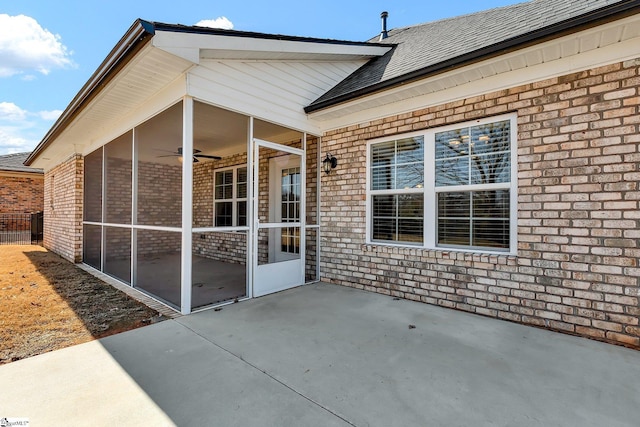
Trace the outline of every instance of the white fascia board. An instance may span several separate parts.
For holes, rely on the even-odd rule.
[[[233,59],[233,52],[236,57],[246,59],[254,55],[259,59],[263,59],[272,54],[279,58],[284,54],[289,54],[293,59],[297,54],[306,57],[311,54],[319,59],[341,57],[346,60],[370,58],[383,55],[390,50],[392,46],[366,45],[355,45],[337,42],[319,42],[269,39],[223,35],[183,33],[164,31],[157,31],[152,40],[153,46],[198,64],[201,56],[201,51],[207,51],[207,58],[216,58],[216,52],[220,53],[220,59]]]

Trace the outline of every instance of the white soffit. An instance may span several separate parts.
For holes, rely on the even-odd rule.
[[[91,145],[111,128],[116,127],[118,122],[123,122],[125,117],[146,101],[185,73],[194,64],[183,59],[147,45],[99,92],[55,141],[48,147],[44,151],[33,164],[34,167],[46,168],[66,159],[74,153],[82,153],[86,147]]]
[[[314,112],[309,114],[310,119],[319,122],[321,128],[326,131],[384,117],[508,88],[603,65],[640,57],[640,14],[556,39],[440,74]]]
[[[184,33],[167,31],[156,31],[151,43],[156,47],[198,64],[199,59],[215,59],[266,60],[270,59],[279,60],[352,60],[366,59],[382,55],[392,48],[389,46],[351,44],[338,41],[331,41],[327,42],[306,40],[288,40],[242,36],[207,34]]]

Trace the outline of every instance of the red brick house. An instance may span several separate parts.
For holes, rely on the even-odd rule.
[[[17,154],[0,155],[0,213],[23,213],[42,212],[44,205],[43,191],[44,185],[44,172],[42,169],[25,166],[23,163],[30,153],[15,153]]]
[[[30,153],[17,153],[0,156],[0,244],[27,244],[41,238],[39,225],[32,225],[33,213],[42,212],[44,203],[43,195],[44,181],[44,170],[26,166],[23,163]]]
[[[105,272],[183,313],[269,293],[319,280],[633,346],[640,346],[639,182],[640,160],[640,1],[538,0],[404,28],[385,30],[369,42],[346,42],[136,21],[26,161],[45,171],[45,245],[69,259]]]

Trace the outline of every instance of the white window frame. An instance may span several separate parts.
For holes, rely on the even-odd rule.
[[[366,145],[366,244],[372,245],[390,246],[412,248],[418,247],[429,250],[482,253],[484,254],[517,255],[517,198],[518,194],[517,179],[517,114],[510,113],[425,130],[369,140]],[[424,228],[424,240],[422,245],[402,242],[372,240],[373,224],[373,195],[381,194],[415,193],[420,191],[415,189],[405,190],[371,190],[372,174],[371,146],[375,144],[409,138],[418,136],[424,136]],[[435,134],[451,130],[497,122],[510,120],[510,182],[497,184],[454,186],[436,188],[435,183]],[[484,248],[469,247],[437,246],[437,192],[498,190],[507,188],[510,192],[509,233],[509,248],[505,250]]]
[[[247,203],[247,197],[241,198],[238,197],[238,186],[237,175],[239,169],[247,169],[247,179],[248,177],[248,169],[246,164],[243,164],[234,166],[219,168],[213,170],[213,222],[212,226],[219,228],[240,227],[244,227],[248,226],[248,223],[242,226],[238,225],[238,207],[237,209],[238,202],[243,202]],[[226,172],[228,171],[232,171],[232,199],[216,199],[216,177],[218,172]],[[216,225],[216,202],[232,202],[232,226],[220,226]],[[247,189],[248,190],[249,183],[246,181]],[[248,204],[247,205],[247,209],[249,209]],[[247,220],[248,222],[248,215]]]
[[[379,196],[412,195],[417,194],[423,196],[423,206],[424,208],[424,200],[426,196],[424,186],[411,188],[400,188],[380,190],[371,190],[372,178],[371,173],[373,169],[371,154],[371,146],[378,143],[393,142],[418,136],[423,138],[423,148],[426,149],[426,140],[423,136],[423,133],[413,133],[409,134],[396,135],[396,137],[381,140],[371,141],[367,146],[367,197],[368,212],[367,224],[370,228],[367,232],[367,237],[370,242],[374,244],[386,244],[416,247],[424,246],[424,239],[427,231],[423,223],[423,242],[398,242],[378,240],[373,240],[372,236],[373,228],[373,196]],[[423,168],[426,169],[424,161],[426,161],[423,156]],[[423,215],[426,212],[423,210]],[[425,182],[423,175],[423,182]]]

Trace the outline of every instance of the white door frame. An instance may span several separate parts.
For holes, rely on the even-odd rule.
[[[252,205],[253,209],[252,234],[252,264],[253,270],[252,295],[256,297],[298,286],[305,283],[305,249],[306,195],[305,150],[253,138],[253,190]],[[260,175],[259,165],[260,161],[260,148],[265,148],[287,153],[293,155],[300,156],[300,170],[301,188],[300,197],[301,201],[300,208],[300,221],[296,223],[290,223],[272,222],[260,223],[258,210]],[[260,229],[279,229],[288,227],[300,227],[300,255],[299,259],[261,265],[258,262],[258,237]]]

